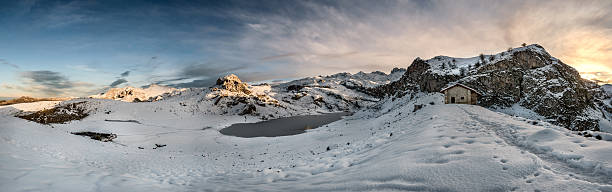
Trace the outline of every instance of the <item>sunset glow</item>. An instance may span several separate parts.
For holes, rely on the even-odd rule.
[[[551,55],[576,68],[585,78],[597,81],[601,84],[612,82],[612,1],[388,1],[384,3],[339,1],[331,4],[315,1],[302,1],[278,3],[257,2],[197,3],[135,3],[121,6],[102,2],[84,1],[18,1],[0,3],[1,22],[11,26],[0,28],[0,63],[5,70],[0,71],[0,97],[33,96],[82,96],[96,93],[117,86],[145,86],[153,83],[181,87],[196,87],[209,86],[217,77],[234,72],[247,81],[258,81],[274,79],[288,79],[345,72],[374,71],[378,70],[388,72],[395,67],[407,67],[416,57],[429,58],[439,55],[458,57],[471,57],[481,54],[494,54],[525,43],[542,45]]]

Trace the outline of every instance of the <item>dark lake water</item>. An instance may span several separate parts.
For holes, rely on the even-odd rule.
[[[340,113],[332,113],[317,115],[310,115],[289,117],[276,119],[254,123],[240,123],[234,124],[226,128],[220,130],[220,133],[226,135],[249,138],[252,137],[270,137],[294,135],[303,133],[307,130],[317,128],[326,124],[339,120],[344,116],[351,115],[347,112],[342,112]]]

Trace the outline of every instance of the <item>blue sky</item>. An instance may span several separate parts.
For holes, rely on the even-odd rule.
[[[525,43],[539,43],[555,56],[578,69],[586,77],[610,81],[612,71],[612,3],[607,1],[339,1],[71,1],[0,1],[0,75],[0,96],[11,97],[26,95],[41,97],[52,96],[83,96],[96,93],[115,86],[142,86],[155,83],[181,87],[207,87],[219,76],[234,72],[247,81],[303,77],[336,73],[380,70],[389,72],[393,67],[406,67],[416,57],[426,58],[441,55],[464,57],[497,52]]]

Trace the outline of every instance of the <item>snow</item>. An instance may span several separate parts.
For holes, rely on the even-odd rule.
[[[63,101],[38,101],[40,102],[26,103],[22,103],[10,105],[2,106],[0,106],[0,109],[7,108],[12,108],[23,111],[38,111],[46,109],[52,108],[58,104],[62,102]]]
[[[64,124],[43,125],[13,117],[3,111],[16,109],[10,107],[0,108],[0,141],[0,185],[4,191],[253,191],[392,191],[396,190],[419,191],[608,191],[612,190],[612,145],[609,141],[579,136],[564,128],[540,121],[513,116],[472,105],[442,104],[442,94],[418,94],[412,99],[407,97],[383,100],[348,117],[303,134],[270,138],[243,138],[221,135],[219,130],[234,123],[260,121],[259,117],[209,113],[204,110],[193,110],[189,98],[201,92],[186,90],[181,96],[150,103],[132,103],[109,100],[85,99],[95,111],[85,119]],[[104,143],[68,133],[77,131],[92,131],[118,134],[118,139]],[[273,92],[275,88],[259,87],[256,92]],[[116,122],[104,120],[136,120],[131,122]],[[154,150],[155,144],[168,145]],[[415,110],[416,105],[422,105],[423,109]],[[187,102],[187,107],[178,104]]]
[[[482,62],[480,56],[473,57],[467,58],[460,58],[445,56],[437,56],[433,58],[429,59],[424,62],[428,63],[431,67],[428,71],[433,74],[444,75],[461,75],[461,68],[463,68],[468,72],[472,68],[480,61],[482,66],[489,64],[496,63],[500,61],[505,60],[512,59],[512,55],[516,52],[519,52],[527,50],[542,54],[548,54],[542,47],[536,44],[526,46],[522,47],[514,48],[508,51],[501,52],[497,54],[493,55],[485,55],[483,54],[485,62]]]
[[[0,106],[0,116],[10,116],[23,113],[29,113],[33,112],[52,108],[62,102],[63,101],[40,101],[38,102],[26,103],[22,103],[10,105]]]

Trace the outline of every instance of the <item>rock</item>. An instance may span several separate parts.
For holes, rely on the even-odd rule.
[[[224,111],[240,115],[258,115],[256,112],[256,105],[263,107],[270,105],[271,106],[279,107],[280,105],[278,101],[270,96],[265,92],[255,90],[254,92],[248,84],[243,82],[234,74],[231,74],[224,77],[219,78],[215,86],[211,88],[211,92],[204,97],[215,99],[214,100],[214,105],[221,108]],[[268,85],[258,85],[261,86],[270,86]]]
[[[109,133],[105,133],[87,132],[74,132],[71,134],[77,135],[90,137],[92,139],[104,142],[109,142],[118,137],[117,136],[116,134]]]
[[[242,115],[253,114],[256,110],[256,106],[252,104],[247,104],[249,105],[246,105],[242,112],[238,115]]]
[[[227,90],[231,92],[238,92],[242,93],[247,94],[247,95],[251,93],[251,90],[249,89],[247,84],[242,82],[236,75],[232,74],[225,76],[217,80],[216,85],[221,87],[223,89]]]
[[[21,115],[17,115],[16,117],[36,122],[41,124],[64,123],[75,120],[81,120],[89,115],[84,105],[87,103],[83,101],[84,102],[79,102],[73,103],[63,104],[50,109],[46,109],[29,114]]]

